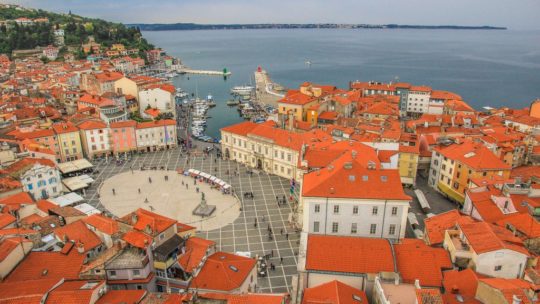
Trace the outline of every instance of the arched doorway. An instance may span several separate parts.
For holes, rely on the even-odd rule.
[[[225,151],[225,158],[228,159],[230,158],[230,153],[228,148],[226,148]]]
[[[262,170],[263,168],[262,161],[261,159],[257,159],[257,169]]]

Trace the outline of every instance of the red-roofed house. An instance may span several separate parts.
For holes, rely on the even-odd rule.
[[[324,168],[303,175],[301,198],[301,204],[303,208],[303,230],[311,234],[325,234],[380,238],[399,239],[404,237],[410,198],[404,193],[398,171],[394,169],[383,169],[374,153],[369,154],[359,153],[355,150],[344,153]]]
[[[55,235],[59,242],[63,242],[66,246],[68,242],[73,243],[79,253],[85,253],[88,258],[92,258],[98,255],[104,248],[102,242],[98,236],[88,228],[82,220],[79,220],[54,230]]]
[[[177,145],[176,120],[170,119],[166,119],[162,120],[137,123],[135,132],[136,136],[137,150],[146,152],[169,149]]]
[[[54,162],[48,159],[24,158],[14,163],[5,169],[4,172],[10,176],[17,179],[22,183],[24,190],[30,194],[35,200],[44,199],[51,197],[55,197],[61,194],[62,186],[60,173]]]
[[[136,127],[137,123],[132,120],[126,120],[128,121],[114,122],[109,125],[110,129],[110,136],[112,140],[112,152],[117,155],[134,151],[137,149],[136,132]]]
[[[84,153],[87,158],[92,159],[95,157],[101,157],[111,153],[111,147],[110,130],[108,126],[102,121],[98,120],[88,120],[79,124],[78,127],[80,131],[80,136]]]
[[[105,71],[100,73],[85,73],[81,74],[80,89],[94,95],[101,95],[107,92],[115,92],[115,82],[123,78],[124,78],[123,74],[118,72]]]
[[[151,85],[142,90],[139,91],[139,106],[141,113],[140,113],[142,117],[146,117],[144,111],[148,108],[157,109],[162,113],[166,113],[170,114],[172,118],[176,117],[175,96],[175,86],[168,84],[158,84],[154,85]]]
[[[501,278],[511,278],[522,277],[524,271],[527,265],[528,260],[531,256],[528,251],[523,245],[520,239],[516,237],[509,231],[504,228],[496,226],[483,222],[476,222],[472,223],[458,223],[456,228],[447,230],[445,236],[443,247],[449,251],[452,262],[460,267],[473,269],[480,274]]]
[[[52,127],[56,134],[59,147],[61,162],[70,161],[83,158],[83,151],[80,137],[79,130],[76,126],[69,122],[54,124]]]
[[[484,278],[480,278],[478,282],[476,293],[476,299],[482,303],[497,304],[537,304],[538,300],[534,290],[529,282],[519,279]]]
[[[392,245],[388,240],[375,238],[367,238],[319,235],[309,235],[307,242],[307,251],[305,251],[305,260],[302,258],[299,262],[299,273],[304,276],[303,281],[305,285],[304,288],[309,288],[313,287],[336,280],[340,281],[350,286],[365,291],[368,295],[374,283],[375,277],[379,274],[386,278],[391,280],[398,279],[396,262],[393,253]]]
[[[90,216],[82,219],[82,220],[90,230],[92,230],[108,248],[113,247],[113,242],[118,238],[120,233],[119,226],[118,222],[117,222],[111,218],[104,216],[100,214],[94,214]]]
[[[4,281],[7,282],[17,282],[41,279],[54,279],[58,281],[63,278],[66,279],[78,279],[79,272],[87,255],[79,253],[76,249],[73,249],[67,253],[55,252],[40,252],[32,251],[27,256],[9,275]]]
[[[203,293],[207,292],[216,293],[242,294],[247,292],[254,291],[255,285],[257,285],[257,260],[224,252],[217,252],[208,257],[204,265],[192,280],[190,285],[190,289]]]
[[[329,303],[338,304],[357,304],[368,303],[368,300],[364,291],[352,287],[339,281],[336,280],[313,287],[305,289],[302,300],[302,304]]]
[[[482,303],[475,299],[479,277],[472,269],[466,269],[461,271],[453,270],[444,272],[443,287],[444,285],[445,293],[443,296],[445,303],[452,304],[466,303],[473,304],[478,304]]]
[[[32,241],[29,240],[22,237],[8,237],[0,240],[0,281],[6,278],[11,271],[19,264],[32,249],[33,245]]]

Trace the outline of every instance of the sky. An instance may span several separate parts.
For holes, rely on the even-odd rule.
[[[481,25],[504,26],[514,29],[540,29],[540,0],[390,0],[157,0],[91,0],[0,0],[0,3],[9,3],[59,12],[71,12],[83,16],[101,18],[112,21],[127,23],[162,23],[191,22],[204,24],[229,23],[352,23],[383,24],[394,23],[403,24],[438,25]]]

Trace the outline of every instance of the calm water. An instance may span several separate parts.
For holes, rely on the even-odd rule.
[[[181,58],[186,65],[193,68],[219,70],[227,68],[234,74],[225,81],[222,77],[208,76],[179,76],[174,83],[191,93],[198,91],[200,98],[212,93],[218,105],[208,113],[213,117],[208,123],[207,134],[216,138],[219,134],[219,128],[242,120],[234,108],[228,108],[225,104],[232,86],[250,83],[254,70],[260,65],[269,72],[273,80],[289,88],[295,88],[304,81],[334,85],[344,88],[353,80],[390,82],[398,77],[400,81],[456,92],[477,109],[487,105],[496,107],[500,106],[523,107],[540,96],[540,31],[511,31],[405,30],[231,30],[227,31],[180,31],[144,32],[144,36],[152,43],[165,49],[169,54]],[[312,62],[311,66],[304,64],[308,60]]]

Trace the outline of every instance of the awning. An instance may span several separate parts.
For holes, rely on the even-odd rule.
[[[217,179],[217,177],[213,176],[211,176],[210,179],[210,181],[215,182]]]
[[[227,185],[226,184],[224,181],[220,180],[218,181],[220,182],[215,181],[221,186]]]
[[[76,193],[72,192],[67,194],[54,198],[47,199],[51,202],[61,207],[67,206],[79,203],[85,200],[84,199],[84,198]]]
[[[197,170],[193,170],[193,172],[192,173],[196,175],[199,175],[201,172]]]
[[[82,203],[82,204],[75,206],[74,208],[84,213],[89,216],[95,214],[101,214],[101,211],[94,207],[86,203]]]
[[[194,173],[195,170],[194,169],[190,169],[189,168],[188,173]]]
[[[93,182],[93,179],[86,175],[86,178],[84,178],[85,174],[80,176],[75,176],[70,178],[66,178],[62,180],[63,183],[66,188],[70,191],[75,191],[83,189],[89,187],[90,183]],[[91,182],[87,182],[90,181],[91,179]]]
[[[62,174],[66,174],[83,170],[93,168],[93,166],[88,160],[84,159],[78,159],[80,160],[76,160],[69,162],[60,163],[57,165],[59,169]]]
[[[212,176],[210,174],[203,172],[202,171],[199,175],[204,177],[205,178],[209,178]]]
[[[222,187],[225,189],[229,189],[231,186],[228,184],[226,184]]]

